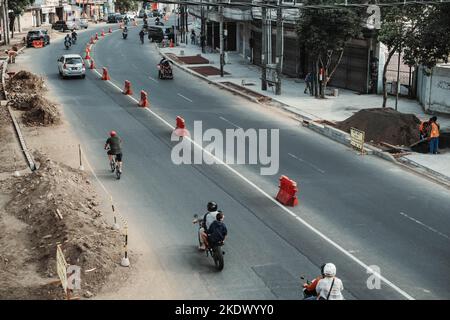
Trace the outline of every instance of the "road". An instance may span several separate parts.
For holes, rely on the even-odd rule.
[[[174,165],[171,160],[171,129],[149,111],[139,107],[107,82],[101,81],[96,73],[89,71],[85,79],[61,80],[57,74],[56,59],[66,52],[59,41],[54,41],[51,46],[38,50],[29,50],[17,60],[48,79],[49,86],[63,107],[67,118],[77,132],[96,174],[113,196],[118,206],[130,222],[145,238],[156,254],[161,266],[176,285],[179,296],[190,299],[299,299],[299,275],[316,276],[322,262],[334,262],[345,287],[344,296],[349,299],[450,299],[450,281],[447,273],[450,268],[450,197],[447,189],[373,156],[360,156],[347,148],[314,133],[276,111],[252,103],[219,89],[175,68],[175,80],[158,80],[156,66],[160,57],[152,43],[139,44],[138,29],[132,28],[126,41],[117,31],[97,43],[92,53],[98,68],[108,66],[112,82],[121,87],[125,80],[130,80],[137,100],[141,89],[148,91],[152,111],[173,125],[177,115],[184,116],[188,130],[192,130],[194,120],[201,120],[204,128],[216,128],[222,132],[233,128],[280,129],[280,168],[277,174],[269,176],[260,175],[260,165]],[[194,213],[202,214],[209,200],[216,200],[223,211],[230,235],[225,248],[225,270],[219,274],[213,271],[210,261],[196,251],[196,229],[190,224]],[[124,141],[124,174],[119,182],[108,171],[103,145],[108,130],[116,130]],[[299,184],[299,205],[286,210],[271,199],[277,193],[278,179],[281,174],[287,175]],[[364,266],[378,266],[383,280],[379,289],[367,289],[368,275]],[[78,43],[70,52],[82,53],[90,33],[80,34]]]

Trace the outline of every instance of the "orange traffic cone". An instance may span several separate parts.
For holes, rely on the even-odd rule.
[[[110,80],[109,74],[107,68],[103,67],[103,71],[102,80]]]
[[[170,39],[170,43],[169,47],[172,48],[174,47],[173,39]]]
[[[90,68],[91,70],[95,69],[95,63],[93,59],[91,59],[90,62]]]
[[[127,80],[125,80],[125,84],[123,92],[123,94],[128,95],[132,95],[133,93],[131,87],[131,82]]]
[[[86,49],[85,53],[86,51],[85,60],[90,60],[91,59],[90,55],[90,51],[87,47]]]
[[[101,36],[104,37],[105,35],[104,29],[102,29]]]
[[[139,106],[143,107],[147,107],[149,106],[148,97],[147,93],[145,91],[141,90],[141,97],[140,101]]]
[[[95,36],[95,40],[99,40],[98,35],[98,33],[96,33]]]
[[[174,131],[175,134],[180,137],[189,136],[189,132],[186,128],[185,125],[185,121],[182,117],[178,116],[176,118],[176,128]]]

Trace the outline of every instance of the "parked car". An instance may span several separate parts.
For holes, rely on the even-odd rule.
[[[108,18],[107,23],[118,23],[123,21],[123,18],[121,14],[117,13],[113,13],[109,15],[108,14]]]
[[[79,30],[80,28],[79,19],[78,21],[75,19],[71,19],[73,20],[68,20],[67,19],[66,24],[70,31],[71,30]]]
[[[79,20],[79,24],[80,28],[82,28],[87,29],[88,27],[88,19],[86,18],[80,18]]]
[[[71,77],[78,77],[85,78],[85,64],[81,56],[77,54],[68,54],[62,56],[57,60],[58,64],[58,71],[62,78]]]
[[[43,29],[40,29],[36,30],[32,30],[27,33],[26,39],[26,43],[27,47],[31,47],[34,40],[41,40],[44,42],[44,46],[50,44],[50,37],[48,34],[47,30]]]
[[[174,35],[173,31],[171,27],[155,26],[148,26],[148,38],[152,40],[150,41],[157,42],[161,42],[164,38],[166,35],[169,40],[171,39],[174,40]]]
[[[52,24],[52,29],[58,30],[61,31],[65,31],[70,30],[68,26],[65,21],[59,20],[61,21],[56,21],[56,22]]]

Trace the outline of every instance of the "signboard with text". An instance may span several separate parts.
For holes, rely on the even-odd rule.
[[[350,129],[351,141],[351,145],[362,152],[363,152],[364,143],[365,137],[365,132],[357,129],[356,128],[352,128]]]

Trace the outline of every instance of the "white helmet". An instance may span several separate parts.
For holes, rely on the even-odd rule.
[[[332,263],[327,263],[324,267],[324,275],[326,276],[330,276],[334,277],[336,274],[336,266]]]

